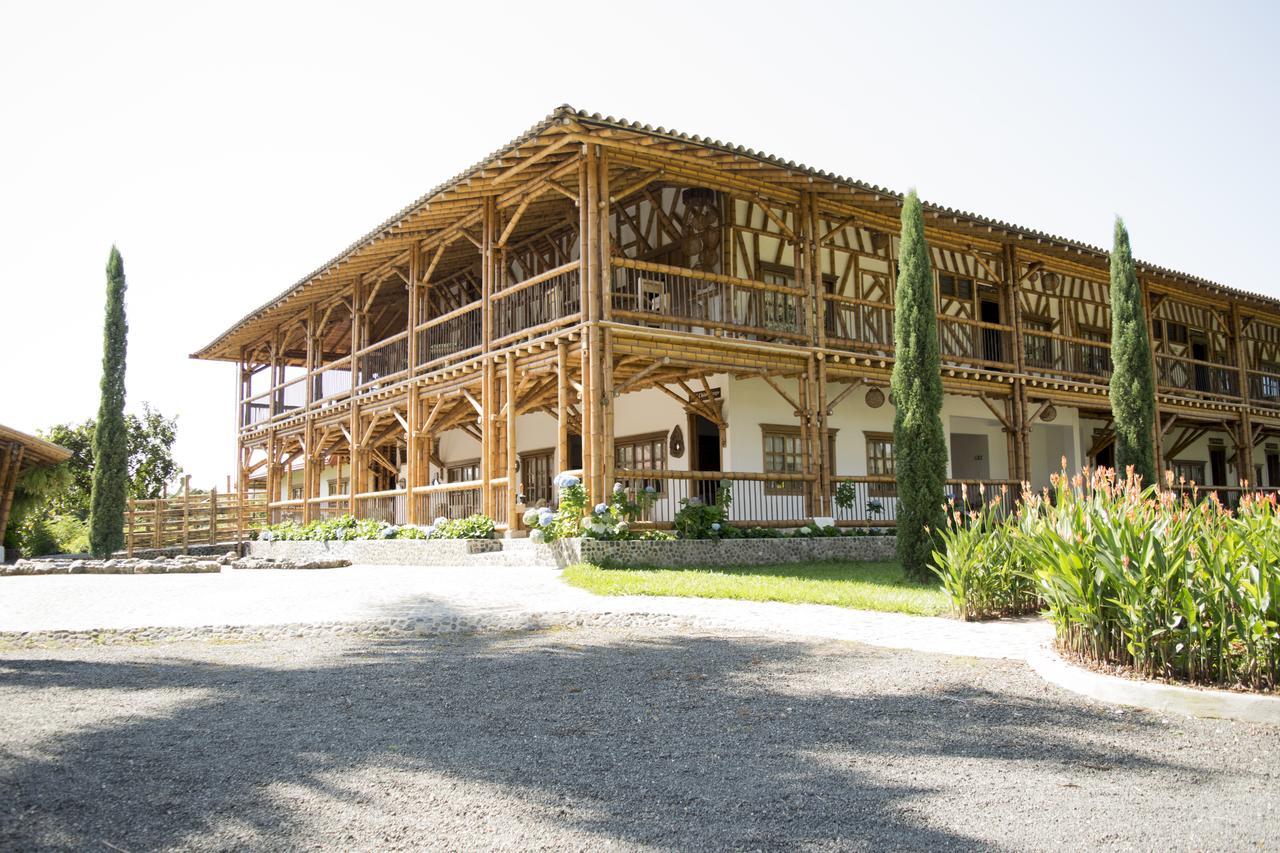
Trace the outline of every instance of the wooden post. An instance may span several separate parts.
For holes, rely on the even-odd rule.
[[[1254,478],[1253,455],[1254,440],[1252,427],[1251,400],[1246,349],[1243,336],[1243,326],[1238,304],[1232,303],[1230,309],[1231,328],[1234,339],[1242,405],[1240,411],[1240,425],[1244,440],[1240,447],[1239,457],[1237,461],[1237,483],[1242,486],[1247,482],[1252,482]],[[1260,484],[1252,483],[1255,487]]]
[[[494,377],[494,361],[487,356],[482,362],[481,407],[480,417],[481,435],[481,457],[480,464],[482,513],[492,518],[494,514],[494,506],[492,488],[492,475],[494,446],[493,435],[494,419],[493,415],[494,399],[493,381]]]
[[[1022,323],[1018,289],[1020,285],[1018,272],[1019,266],[1016,246],[1006,242],[1003,255],[1005,300],[1013,337],[1011,344],[1014,360],[1014,379],[1012,383],[1008,412],[1011,429],[1009,437],[1013,452],[1010,476],[1020,482],[1030,482],[1029,426],[1026,422],[1027,399],[1025,381]]]
[[[1165,463],[1163,449],[1163,426],[1159,395],[1159,364],[1155,348],[1153,308],[1148,281],[1144,276],[1139,276],[1139,283],[1143,301],[1143,307],[1146,318],[1153,382],[1153,452],[1157,487],[1163,489],[1165,485],[1164,476]]]
[[[129,499],[127,506],[127,524],[128,522],[126,537],[126,555],[131,558],[134,552],[135,522],[135,499]]]
[[[185,475],[183,482],[182,531],[182,538],[183,554],[189,553],[190,543],[190,532],[189,528],[190,516],[190,475]]]
[[[153,499],[153,548],[160,549],[163,544],[163,511],[162,507],[166,499],[163,498]]]
[[[558,471],[569,470],[569,424],[568,420],[569,368],[568,343],[561,339],[557,343],[557,461]]]
[[[6,529],[11,510],[13,494],[21,473],[21,467],[25,452],[24,446],[16,441],[8,444],[0,454],[0,540]]]
[[[820,491],[819,510],[821,515],[834,517],[834,507],[832,501],[832,478],[835,473],[832,469],[834,461],[829,452],[830,442],[827,395],[827,363],[824,357],[820,354],[817,361],[817,386],[818,402],[817,407],[818,429],[818,443],[821,461],[820,469]]]
[[[218,544],[218,495],[216,487],[210,489],[210,499],[209,508],[210,517],[208,537],[210,546]]]
[[[514,351],[509,351],[506,356],[505,373],[506,392],[505,455],[506,468],[505,473],[507,480],[505,508],[508,521],[508,536],[519,528],[519,524],[515,509],[517,502],[516,473],[517,453],[516,428],[516,400],[515,387],[516,375]]]

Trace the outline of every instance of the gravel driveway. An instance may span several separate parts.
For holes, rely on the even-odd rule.
[[[580,629],[379,641],[338,636],[276,641],[0,650],[0,848],[109,850],[271,848],[359,849],[840,848],[1237,848],[1280,845],[1280,731],[1244,724],[1159,716],[1093,705],[1045,684],[1020,663],[888,650],[841,642],[780,641],[746,635]]]

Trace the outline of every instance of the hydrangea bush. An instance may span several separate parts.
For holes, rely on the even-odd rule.
[[[440,516],[432,524],[423,527],[411,525],[396,525],[373,519],[358,519],[350,514],[334,518],[316,520],[305,524],[289,521],[263,527],[256,531],[256,538],[261,541],[342,541],[388,539],[481,539],[492,538],[494,526],[492,520],[482,514],[455,521]]]

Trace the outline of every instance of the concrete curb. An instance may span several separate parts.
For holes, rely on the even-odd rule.
[[[1226,719],[1280,726],[1280,696],[1274,696],[1187,687],[1156,682],[1135,680],[1094,672],[1067,662],[1050,646],[1044,645],[1030,656],[1027,662],[1038,675],[1050,683],[1067,690],[1104,702],[1141,708],[1152,711],[1176,713],[1196,717]]]

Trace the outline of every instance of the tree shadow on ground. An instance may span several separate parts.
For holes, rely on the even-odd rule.
[[[113,652],[88,660],[72,651],[0,657],[0,708],[7,719],[0,737],[0,846],[6,849],[214,847],[562,846],[568,840],[689,848],[833,846],[989,848],[985,832],[949,829],[927,815],[919,803],[950,783],[951,767],[996,761],[1002,770],[1121,767],[1139,773],[1184,772],[1179,764],[1125,748],[1123,737],[1098,737],[1115,722],[1102,711],[979,687],[954,660],[839,644],[818,645],[736,636],[621,635],[550,632],[427,639],[331,640],[317,653],[300,640],[285,649],[268,644]],[[252,648],[261,664],[242,662]],[[478,827],[494,834],[467,838]]]

